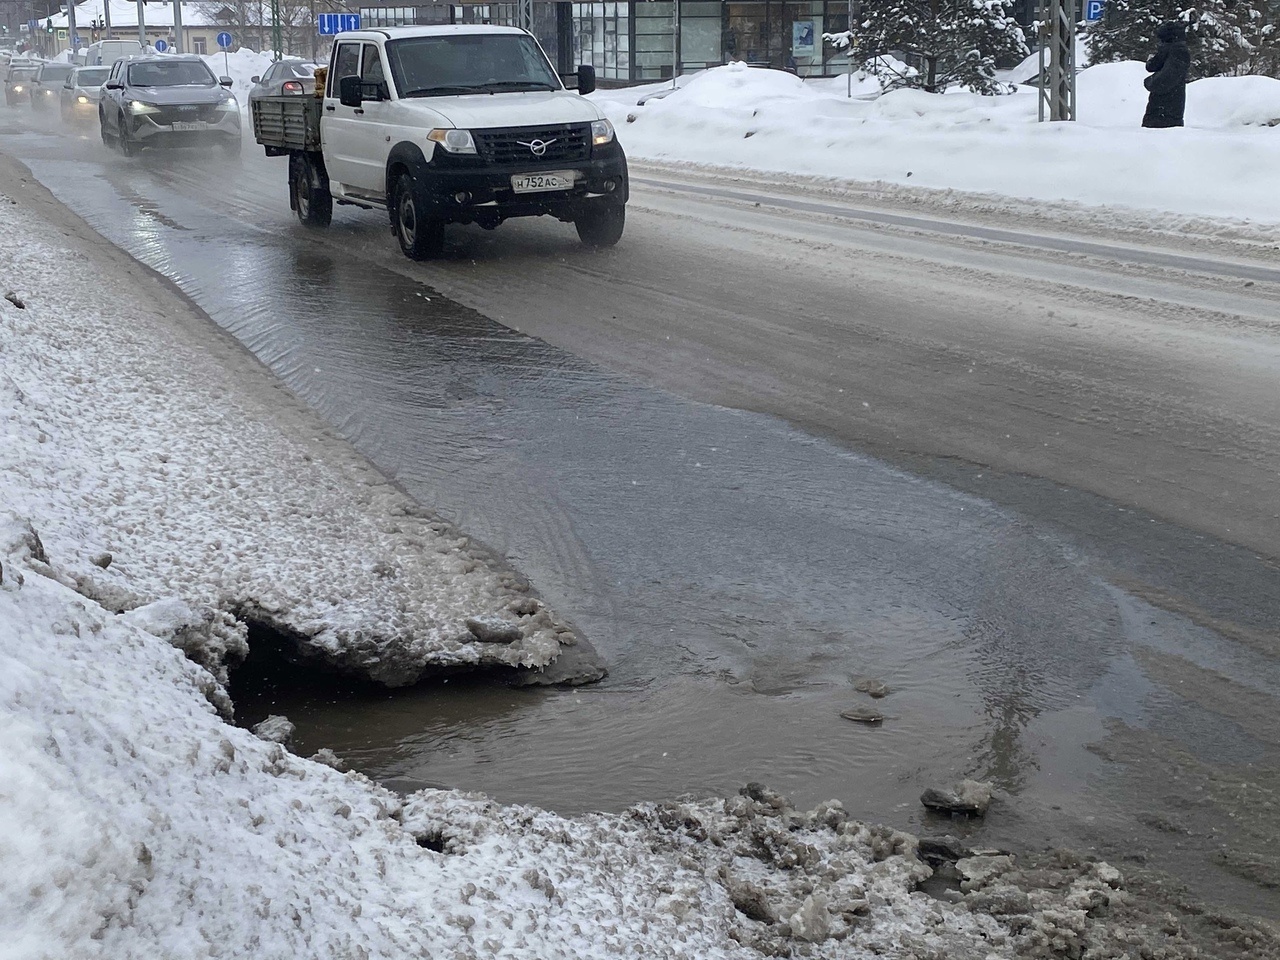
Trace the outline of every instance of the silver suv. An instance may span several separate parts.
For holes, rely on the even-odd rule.
[[[103,144],[118,147],[127,157],[136,154],[141,148],[157,146],[172,147],[217,145],[226,155],[240,156],[241,128],[239,104],[228,89],[233,83],[229,77],[216,77],[202,58],[194,55],[131,57],[114,64],[104,87],[98,110]]]

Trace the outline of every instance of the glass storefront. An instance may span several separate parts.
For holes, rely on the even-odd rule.
[[[631,9],[633,4],[629,2],[607,2],[603,3],[571,3],[573,60],[575,64],[590,64],[595,66],[598,78],[613,80],[631,80]]]
[[[801,76],[837,75],[848,70],[848,57],[821,37],[848,29],[848,0],[747,0],[743,2],[710,2],[703,0],[634,0],[619,2],[562,2],[534,0],[532,31],[560,71],[568,72],[580,64],[594,65],[601,83],[618,84],[671,78],[673,72],[686,73],[734,61],[791,71]],[[365,25],[445,23],[488,23],[515,25],[519,16],[518,3],[454,4],[434,2],[412,7],[361,7]]]

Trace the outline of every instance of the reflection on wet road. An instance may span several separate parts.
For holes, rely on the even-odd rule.
[[[1106,739],[1114,721],[1139,730],[1171,728],[1196,762],[1248,765],[1276,758],[1275,738],[1170,697],[1150,680],[1147,656],[1201,665],[1266,699],[1280,689],[1278,661],[1248,647],[1224,648],[1214,630],[1115,587],[1108,569],[1053,529],[942,483],[919,478],[764,416],[685,400],[608,370],[447,299],[406,270],[380,216],[338,211],[333,231],[319,237],[302,232],[288,210],[283,165],[246,155],[244,168],[124,162],[57,135],[29,133],[6,141],[52,191],[107,237],[170,279],[407,490],[510,558],[554,607],[581,627],[609,662],[613,675],[596,688],[533,693],[442,683],[394,695],[329,688],[275,691],[278,703],[243,701],[242,711],[285,711],[299,726],[301,752],[328,745],[366,772],[406,789],[423,784],[454,786],[567,811],[620,808],[636,800],[734,790],[745,780],[764,780],[806,804],[837,796],[857,815],[927,829],[915,801],[923,785],[962,776],[991,779],[1015,798],[987,830],[1000,842],[1106,848],[1128,842],[1136,803],[1089,744]],[[556,263],[583,255],[565,225],[512,224],[510,243]],[[888,684],[882,728],[842,721],[839,711],[870,700],[854,686],[868,676]],[[518,312],[521,275],[515,272],[509,310]],[[464,255],[450,269],[471,269]]]

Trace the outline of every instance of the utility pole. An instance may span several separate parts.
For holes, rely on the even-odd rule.
[[[282,38],[280,21],[279,0],[271,0],[272,32],[272,38],[274,54],[273,60],[278,61],[282,58]]]
[[[137,0],[137,18],[138,40],[141,48],[145,51],[147,44],[145,29],[144,0]]]
[[[1051,121],[1076,120],[1076,79],[1074,30],[1076,18],[1076,0],[1040,0],[1039,101],[1038,119],[1042,122],[1046,119],[1046,107]]]
[[[183,53],[183,29],[181,7],[181,0],[173,0],[174,20],[174,53]]]
[[[72,62],[74,62],[74,55],[77,48],[76,40],[77,36],[77,26],[75,16],[75,0],[67,0],[68,34],[68,39],[72,55]]]
[[[112,39],[112,26],[110,12],[110,0],[103,0],[103,20],[105,28],[105,39]]]

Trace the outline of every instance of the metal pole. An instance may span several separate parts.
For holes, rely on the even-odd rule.
[[[679,10],[679,0],[673,0],[672,35],[672,53],[673,57],[672,70],[672,90],[676,89],[676,79],[679,72],[679,35],[680,31]]]
[[[174,18],[174,53],[180,53],[184,52],[183,35],[183,29],[181,9],[181,0],[173,0]]]
[[[75,15],[75,4],[74,0],[68,0],[67,5],[68,29],[68,40],[72,56],[72,62],[74,62],[74,55],[76,48],[77,25]]]
[[[1076,120],[1076,80],[1074,30],[1075,18],[1075,0],[1041,0],[1040,7],[1039,95],[1038,118],[1043,123],[1047,111],[1049,121]]]
[[[105,32],[105,39],[112,39],[112,26],[110,12],[110,4],[111,0],[103,0],[103,13]]]
[[[274,53],[273,60],[278,61],[282,58],[282,49],[281,30],[279,8],[279,0],[271,0],[272,32],[272,39]]]
[[[145,28],[144,5],[143,0],[137,0],[137,19],[138,39],[141,47],[145,50],[147,43]]]

